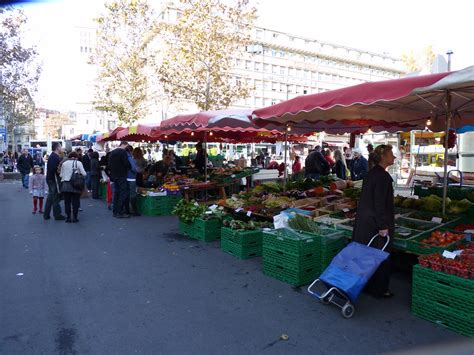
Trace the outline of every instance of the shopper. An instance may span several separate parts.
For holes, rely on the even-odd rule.
[[[94,151],[91,153],[90,166],[90,182],[92,194],[92,198],[95,199],[99,199],[99,189],[100,181],[102,174],[101,169],[99,163],[99,153]]]
[[[347,167],[345,161],[344,155],[342,153],[338,148],[334,152],[335,165],[333,169],[333,172],[339,179],[346,180],[346,175]]]
[[[344,147],[343,149],[344,159],[345,157],[346,166],[348,167],[349,171],[351,170],[352,166],[353,155],[352,151],[350,147]]]
[[[129,194],[127,197],[125,204],[125,213],[135,216],[140,216],[137,206],[137,187],[136,180],[137,170],[136,166],[135,161],[132,154],[134,148],[130,145],[126,147],[127,156],[131,167],[128,171],[127,176],[128,190]]]
[[[53,215],[56,220],[64,220],[65,218],[61,213],[60,202],[61,198],[59,184],[60,184],[60,180],[58,172],[60,164],[62,160],[62,148],[60,142],[52,142],[52,152],[49,157],[47,163],[46,180],[48,187],[48,194],[47,199],[45,204],[45,208],[43,217],[46,221],[50,219],[51,208],[53,211]]]
[[[47,193],[48,185],[47,187],[46,179],[40,166],[34,166],[34,174],[29,180],[29,186],[30,194],[32,194],[33,200],[33,209],[32,213],[36,215],[37,211],[41,214],[43,213],[43,203],[44,197]],[[38,201],[39,203],[39,212],[38,209]]]
[[[17,164],[17,169],[20,173],[21,174],[22,182],[24,188],[27,189],[29,188],[29,175],[32,170],[34,166],[33,163],[33,159],[29,153],[27,149],[23,149],[22,153],[18,159]]]
[[[314,150],[310,152],[308,156],[305,161],[305,177],[314,179],[318,179],[322,175],[328,175],[330,171],[329,165],[327,161],[321,153],[321,146],[316,146]]]
[[[43,157],[41,152],[37,152],[34,156],[33,161],[33,166],[38,166],[42,168],[44,167],[44,162]]]
[[[363,180],[366,176],[368,172],[368,163],[367,158],[363,157],[362,152],[360,148],[355,148],[353,151],[353,158],[351,170],[351,179],[354,181]]]
[[[82,157],[81,161],[85,170],[87,175],[86,178],[86,187],[89,193],[92,191],[91,172],[91,156],[93,152],[94,151],[90,148]]]
[[[78,173],[84,177],[84,182],[87,175],[82,164],[78,159],[78,155],[75,151],[68,154],[68,159],[62,163],[60,172],[61,182],[61,191],[63,194],[65,203],[66,223],[78,223],[78,217],[80,198],[82,192],[85,186],[80,187],[74,186],[71,180],[73,179],[73,174]]]
[[[128,146],[128,142],[122,141],[119,146],[110,153],[108,161],[108,169],[110,173],[110,177],[113,184],[113,190],[114,194],[113,201],[113,216],[117,218],[127,218],[131,216],[124,213],[124,205],[129,193],[127,179],[128,170],[131,169],[131,165],[128,159],[127,153],[124,149]]]
[[[135,163],[137,171],[136,178],[136,183],[138,187],[145,187],[144,178],[143,180],[143,175],[148,164],[145,158],[144,158],[142,150],[138,147],[137,147],[133,149],[133,153],[132,153]]]
[[[393,244],[394,230],[394,198],[393,181],[390,175],[386,170],[389,166],[393,165],[395,158],[391,145],[380,145],[373,151],[373,159],[376,164],[372,170],[368,172],[363,184],[360,201],[359,202],[353,234],[353,240],[366,245],[374,235],[379,235],[383,238],[377,238],[374,242],[374,247],[381,248],[386,242],[386,238],[390,238],[388,247],[385,251],[390,251]],[[386,260],[379,268],[372,278],[367,286],[368,291],[376,296],[385,297],[389,297],[393,295],[389,290],[390,274],[391,274],[390,260]]]
[[[292,174],[296,174],[300,173],[302,169],[300,156],[296,155],[294,161],[293,165],[292,166]]]
[[[331,156],[331,151],[328,149],[327,149],[323,151],[323,155],[327,162],[328,162],[330,169],[334,169],[333,168],[335,164],[335,162],[334,160]]]

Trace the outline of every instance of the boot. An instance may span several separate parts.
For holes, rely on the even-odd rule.
[[[33,202],[34,208],[32,212],[34,214],[36,214],[37,210],[37,205],[38,199],[37,197],[33,197]]]
[[[39,198],[39,213],[42,214],[43,212],[43,198]]]

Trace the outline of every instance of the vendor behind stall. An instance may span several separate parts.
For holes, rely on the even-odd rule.
[[[198,168],[198,170],[200,174],[204,174],[205,170],[205,155],[206,153],[204,149],[203,150],[202,142],[198,142],[195,147],[197,151],[196,157],[195,157],[194,161],[194,165],[197,170]]]
[[[171,168],[172,162],[172,158],[168,155],[166,155],[163,160],[161,160],[154,164],[148,169],[147,174],[147,187],[157,187],[163,184],[165,176],[169,173]]]

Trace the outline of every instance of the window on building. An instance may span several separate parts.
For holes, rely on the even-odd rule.
[[[285,57],[285,52],[284,51],[280,51],[279,54],[280,57]]]
[[[270,82],[266,81],[264,83],[264,90],[270,91],[269,90],[271,89],[271,85]]]
[[[242,63],[242,60],[240,59],[236,59],[235,64],[238,69],[241,65]]]
[[[270,106],[271,104],[271,99],[269,98],[264,98],[263,102],[263,106]]]
[[[263,106],[262,98],[260,97],[255,97],[254,100],[254,105],[257,107]]]
[[[271,99],[271,105],[275,105],[277,103],[277,99]]]
[[[276,65],[272,65],[272,74],[277,74],[278,72],[278,66]]]
[[[278,89],[278,83],[274,82],[272,82],[272,91],[277,91]]]
[[[285,67],[281,66],[280,69],[280,75],[284,75],[285,73]]]
[[[267,73],[270,72],[270,65],[268,64],[264,64],[263,69],[263,71]]]
[[[250,60],[246,60],[245,65],[245,69],[250,70],[251,68],[251,62]]]
[[[288,75],[294,77],[295,75],[295,69],[293,68],[289,68],[288,71]]]
[[[289,41],[290,42],[294,42],[295,38],[291,36],[290,35],[288,39]]]
[[[277,39],[279,35],[277,34],[279,33],[273,33],[273,38]]]
[[[263,37],[263,31],[259,29],[257,29],[256,32],[256,38],[258,39],[262,39]]]
[[[302,87],[298,85],[296,85],[296,89],[295,92],[296,94],[300,94],[302,90]]]
[[[271,53],[272,57],[276,57],[277,55],[277,51],[276,50],[272,50]]]
[[[262,88],[262,81],[260,80],[255,80],[255,87],[257,90],[261,90]]]
[[[255,62],[254,65],[255,71],[261,71],[261,63],[259,62]]]
[[[308,78],[308,71],[306,70],[303,71],[303,76],[304,78]]]
[[[287,85],[283,83],[281,83],[280,86],[280,92],[286,92],[287,88]]]

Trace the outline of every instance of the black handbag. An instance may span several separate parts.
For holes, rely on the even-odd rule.
[[[71,186],[75,189],[82,191],[84,189],[85,185],[85,177],[81,174],[77,168],[77,162],[75,159],[73,162],[73,167],[72,165],[73,170],[70,181]]]

